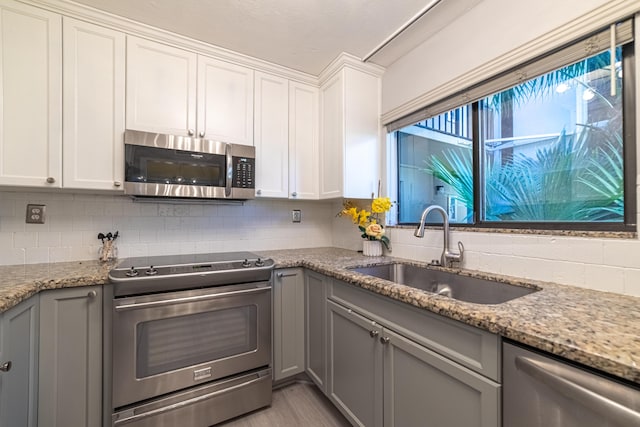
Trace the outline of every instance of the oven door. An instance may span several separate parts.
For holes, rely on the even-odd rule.
[[[116,299],[113,303],[113,407],[117,408],[164,394],[257,368],[269,365],[271,352],[271,287],[269,282],[253,283]]]

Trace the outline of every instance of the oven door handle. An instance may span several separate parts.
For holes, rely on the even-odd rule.
[[[140,302],[136,303],[117,305],[114,308],[116,312],[149,308],[153,308],[177,304],[184,303],[198,302],[216,299],[224,297],[233,296],[245,295],[249,294],[267,292],[271,290],[270,286],[266,287],[224,292],[201,295],[186,297],[163,299],[155,301]]]

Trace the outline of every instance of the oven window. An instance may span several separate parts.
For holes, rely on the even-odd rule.
[[[143,322],[137,325],[136,378],[142,378],[207,362],[257,350],[257,307],[253,305],[245,306]]]
[[[147,183],[225,187],[225,179],[226,157],[223,155],[194,152],[133,145],[125,145],[126,169],[125,173],[127,182],[138,182]]]

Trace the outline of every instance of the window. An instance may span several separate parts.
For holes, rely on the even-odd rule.
[[[471,105],[464,106],[399,130],[397,135],[398,179],[398,223],[417,223],[422,212],[428,205],[437,204],[445,208],[452,223],[472,223],[474,198],[473,200],[472,144]],[[433,211],[427,220],[439,218],[438,213]]]
[[[520,83],[484,93],[475,101],[397,129],[394,133],[397,150],[398,224],[417,224],[423,209],[432,204],[441,205],[449,214],[452,223],[491,227],[564,228],[570,229],[635,230],[635,157],[633,44],[616,47],[614,57],[606,50],[556,68]],[[440,219],[434,216],[426,221],[437,223]],[[496,87],[494,80],[484,86]],[[612,94],[612,77],[616,88]]]

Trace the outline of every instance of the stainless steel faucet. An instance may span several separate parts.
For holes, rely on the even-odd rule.
[[[449,222],[447,213],[441,206],[435,205],[431,205],[424,210],[421,216],[420,223],[414,234],[415,237],[422,238],[424,237],[425,222],[428,214],[432,211],[436,211],[441,214],[443,221],[443,228],[444,236],[443,249],[440,260],[440,265],[444,267],[451,267],[452,262],[463,262],[464,248],[462,242],[458,242],[459,253],[454,253],[449,250]]]

